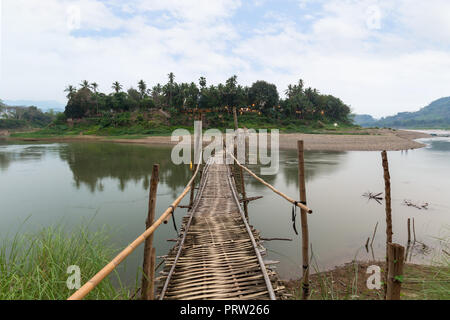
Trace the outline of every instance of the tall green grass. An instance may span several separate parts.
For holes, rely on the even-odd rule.
[[[74,231],[68,232],[61,226],[46,228],[38,232],[26,234],[17,233],[13,238],[0,240],[0,300],[57,300],[66,299],[76,290],[69,290],[66,284],[67,279],[71,274],[67,274],[67,268],[72,265],[79,265],[81,272],[81,285],[87,281],[112,259],[116,250],[109,245],[107,233],[104,229],[96,232],[90,232],[86,226],[80,227]],[[85,299],[129,299],[130,293],[121,283],[117,274],[112,274],[101,282]],[[113,277],[117,278],[118,285],[113,285],[112,281]]]

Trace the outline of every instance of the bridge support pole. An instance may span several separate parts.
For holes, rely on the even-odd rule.
[[[400,300],[401,282],[402,282],[404,261],[405,253],[405,248],[402,246],[397,244],[389,243],[388,248],[389,268],[387,272],[388,273],[387,282],[387,287],[386,300]]]
[[[393,230],[392,229],[392,218],[391,195],[391,188],[389,166],[388,159],[386,151],[382,151],[381,156],[382,154],[382,163],[384,175],[385,187],[385,201],[386,209],[385,207],[386,215],[386,262],[385,281],[384,285],[385,293],[385,298],[387,298],[387,286],[389,270],[390,266],[389,251],[389,244],[392,243]]]
[[[302,283],[302,299],[306,301],[309,297],[310,292],[309,283],[309,236],[307,216],[307,211],[302,209],[301,210],[301,218],[302,240],[302,268],[303,272]],[[306,186],[305,179],[304,156],[304,143],[301,139],[298,143],[298,173],[299,185],[300,201],[305,205],[307,204],[306,199]]]
[[[141,290],[141,300],[154,300],[155,284],[155,273],[156,251],[153,247],[153,233],[145,241],[144,251],[143,270]],[[150,228],[150,227],[154,222],[155,217],[156,199],[157,190],[159,179],[159,165],[155,164],[153,167],[149,195],[148,216],[146,222],[146,229]]]

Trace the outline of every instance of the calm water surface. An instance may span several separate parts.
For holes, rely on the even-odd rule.
[[[186,166],[174,166],[170,160],[170,148],[165,147],[126,145],[103,143],[37,143],[29,144],[0,141],[0,238],[19,232],[34,231],[53,224],[63,224],[69,228],[88,221],[93,230],[108,225],[113,244],[119,248],[124,247],[143,232],[147,210],[149,181],[153,163],[159,163],[161,179],[158,190],[157,211],[158,217],[183,189],[192,174]],[[384,206],[361,195],[367,191],[376,193],[385,191],[380,152],[306,152],[306,159],[308,204],[315,212],[309,216],[310,237],[316,268],[323,270],[356,259],[363,260],[384,258],[385,228]],[[428,263],[439,255],[441,239],[450,235],[450,137],[421,140],[428,145],[423,149],[389,153],[393,202],[393,214],[394,242],[407,245],[407,218],[414,218],[417,238],[421,243],[412,248],[411,262]],[[295,235],[291,221],[291,205],[257,182],[247,178],[247,192],[250,196],[263,195],[263,199],[250,203],[250,222],[267,238],[279,237],[292,238],[293,242],[275,241],[265,243],[271,260],[279,260],[278,271],[283,278],[294,278],[300,275],[300,237]],[[263,177],[271,184],[294,198],[298,196],[296,151],[280,150],[280,169],[278,175]],[[177,237],[170,223],[160,227],[154,236],[157,255],[165,255],[174,243],[165,240]],[[142,263],[142,248],[139,249],[119,269],[125,283],[134,284],[137,272]],[[403,205],[405,199],[418,203],[429,203],[429,210],[420,210]],[[379,223],[373,247],[368,253],[364,246],[367,238],[371,237],[377,221]],[[179,225],[186,209],[177,209],[176,218]]]

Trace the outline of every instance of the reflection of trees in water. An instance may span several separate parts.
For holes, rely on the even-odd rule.
[[[41,159],[46,150],[44,146],[35,145],[37,146],[27,146],[19,147],[16,145],[7,147],[0,149],[0,170],[6,171],[12,162],[16,162],[33,160],[37,160]]]
[[[346,158],[346,152],[329,152],[309,151],[305,153],[305,159],[306,181],[311,181],[318,176],[336,171]],[[297,150],[290,150],[286,151],[280,151],[280,158],[279,173],[287,186],[293,185],[298,188],[298,169]],[[260,176],[259,173],[259,166],[253,165],[255,166],[249,166],[250,169],[267,182],[273,185],[276,181],[277,175],[270,175]],[[250,177],[246,178],[246,182],[256,189],[266,188],[260,183]]]
[[[127,183],[131,181],[137,183],[142,180],[143,188],[148,189],[150,184],[150,180],[153,164],[160,163],[160,181],[168,185],[175,195],[175,189],[179,187],[183,187],[188,181],[191,175],[186,165],[174,165],[171,160],[171,149],[166,147],[153,147],[130,145],[123,145],[104,143],[70,143],[60,148],[60,157],[68,163],[73,175],[77,189],[82,184],[87,185],[92,192],[98,191],[102,191],[104,187],[102,179],[107,178],[118,179],[120,190],[125,190]]]

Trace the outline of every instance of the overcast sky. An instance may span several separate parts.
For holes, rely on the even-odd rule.
[[[209,84],[217,84],[236,74],[240,83],[251,85],[254,81],[262,79],[276,84],[280,93],[284,93],[287,85],[303,78],[306,85],[339,97],[357,113],[368,113],[378,117],[408,110],[414,111],[443,96],[450,96],[450,0],[359,0],[161,0],[0,0],[2,5],[1,14],[1,74],[0,98],[4,100],[56,100],[66,104],[64,89],[67,84],[77,85],[84,79],[101,84],[99,89],[110,93],[111,82],[118,80],[126,89],[142,78],[150,85],[166,82],[168,72],[174,72],[178,81],[198,81],[199,76],[205,76]]]

